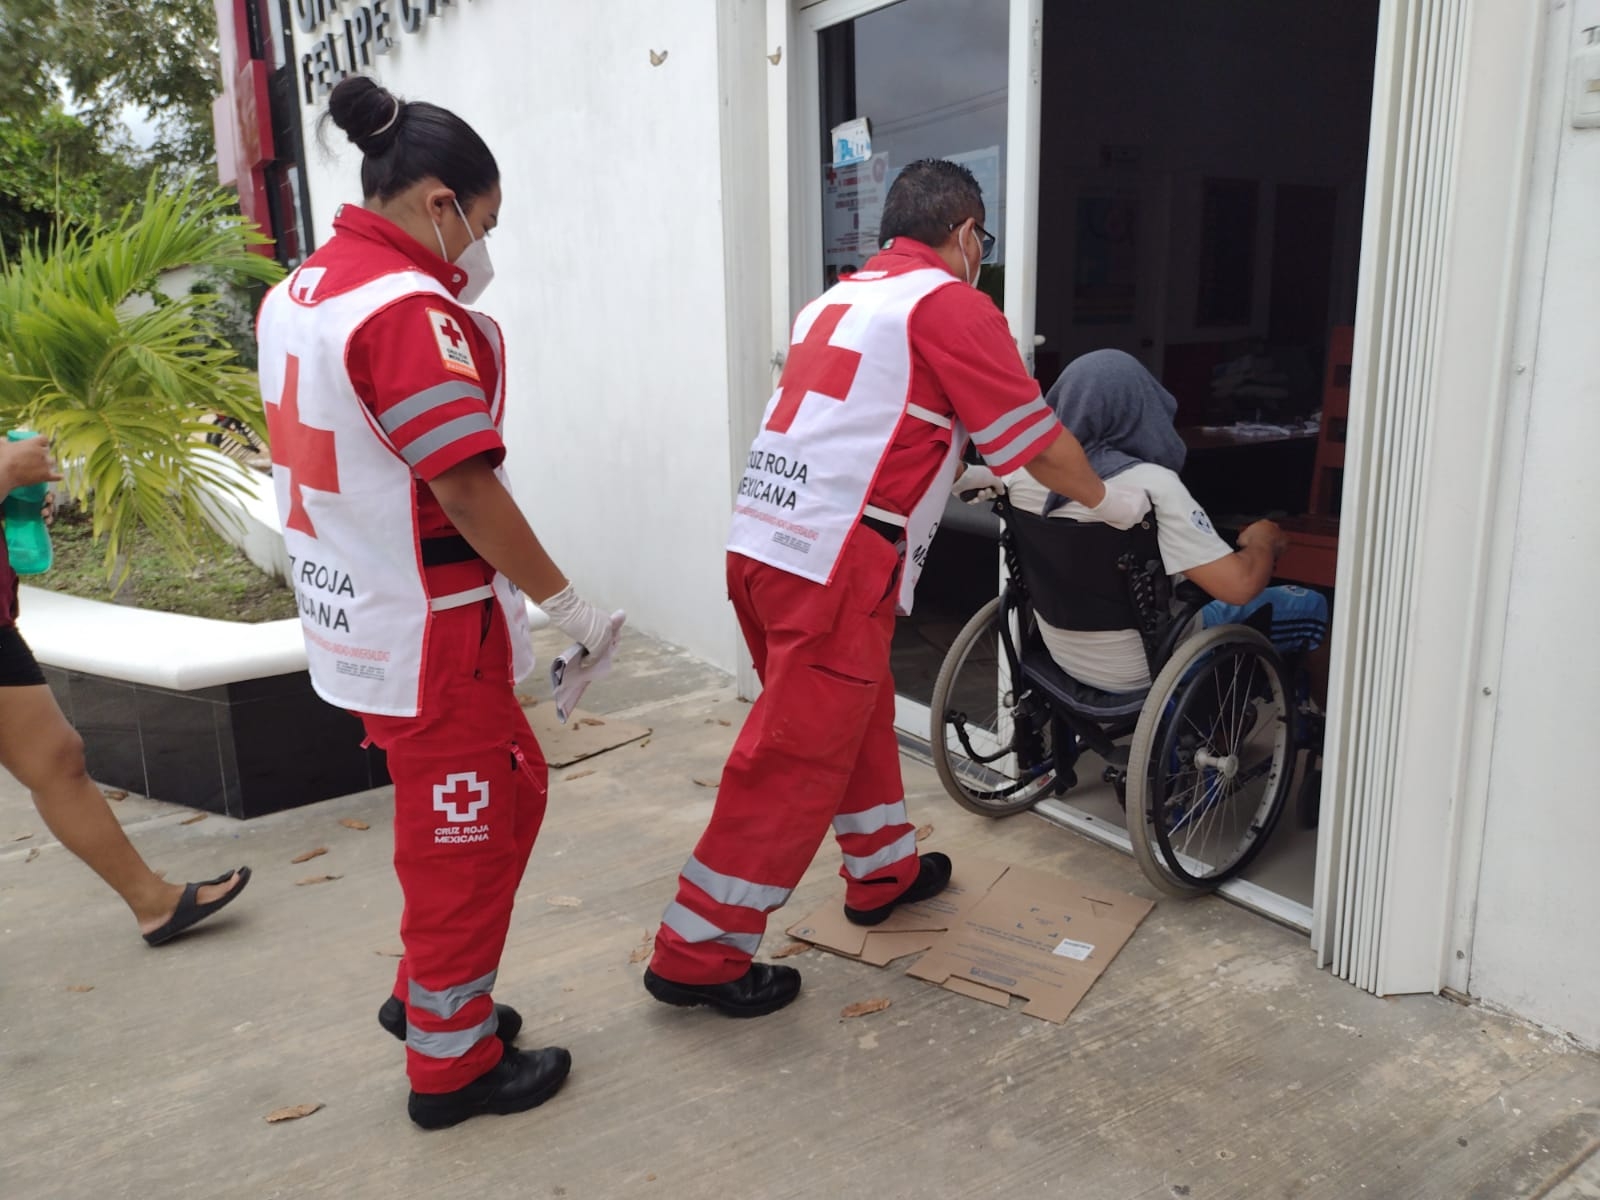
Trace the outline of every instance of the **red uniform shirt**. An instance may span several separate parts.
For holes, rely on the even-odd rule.
[[[1041,396],[1037,381],[1028,374],[1002,313],[987,296],[973,287],[943,286],[926,297],[913,311],[908,326],[912,363],[908,402],[962,421],[987,464],[1000,476],[1023,467],[1055,440],[1063,428]],[[910,415],[902,418],[869,497],[869,503],[895,513],[908,514],[939,469],[950,442],[951,432]],[[929,267],[948,270],[932,248],[908,238],[896,238],[861,269],[896,274]]]
[[[413,295],[397,300],[373,312],[354,332],[346,349],[346,367],[354,389],[414,471],[419,532],[427,538],[456,532],[425,482],[479,453],[498,466],[506,452],[492,417],[491,402],[499,378],[491,344],[462,307],[437,295]],[[327,270],[318,286],[319,298],[349,290],[380,276],[404,270],[420,270],[436,279],[455,296],[465,281],[461,272],[389,221],[355,205],[345,205],[334,218],[335,235],[307,263]]]

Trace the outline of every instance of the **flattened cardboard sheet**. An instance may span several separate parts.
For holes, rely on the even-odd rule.
[[[543,701],[523,708],[550,767],[564,767],[646,737],[652,732],[650,728],[578,710],[570,714],[568,723],[562,725],[557,718],[555,703]]]
[[[970,909],[977,904],[1007,869],[1004,864],[974,856],[953,856],[953,877],[945,891],[929,900],[900,907],[882,924],[870,927],[855,926],[845,918],[841,903],[836,899],[789,927],[787,933],[831,952],[882,967],[896,959],[927,950]]]
[[[1041,872],[1015,867],[1007,869],[976,905],[966,909],[908,973],[967,996],[1005,1007],[1015,995],[1028,1000],[1024,1013],[1057,1023],[1065,1021],[1155,905],[1149,900]]]

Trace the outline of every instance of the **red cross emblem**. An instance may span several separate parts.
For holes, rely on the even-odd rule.
[[[272,461],[289,472],[290,507],[285,523],[287,527],[314,538],[318,535],[303,504],[302,486],[338,494],[340,487],[333,432],[305,425],[300,420],[298,409],[299,359],[291,354],[286,360],[283,390],[278,404],[265,406]]]
[[[440,325],[440,332],[450,343],[452,347],[459,347],[464,340],[464,336],[454,322],[447,317]]]
[[[779,400],[766,427],[770,431],[785,433],[791,426],[806,394],[816,393],[843,403],[854,382],[862,357],[859,352],[830,344],[830,340],[843,317],[849,310],[850,305],[829,305],[817,316],[803,341],[792,348],[780,380]]]

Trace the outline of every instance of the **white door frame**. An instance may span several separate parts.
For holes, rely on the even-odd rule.
[[[1498,648],[1504,627],[1506,506],[1520,489],[1521,462],[1506,455],[1513,343],[1543,11],[1448,0],[1383,0],[1380,21],[1338,563],[1342,598],[1334,613],[1333,662],[1313,943],[1320,964],[1378,994],[1438,991],[1470,960],[1470,922],[1463,926],[1457,902],[1470,903],[1476,842],[1481,841]]]

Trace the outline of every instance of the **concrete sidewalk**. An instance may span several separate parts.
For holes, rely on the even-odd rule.
[[[1377,1000],[1315,969],[1304,938],[1220,901],[1162,902],[1068,1022],[1060,1027],[981,1004],[909,978],[813,951],[791,959],[807,980],[797,1004],[770,1018],[742,1023],[651,1002],[629,957],[655,924],[714,798],[694,777],[715,778],[745,710],[727,679],[682,655],[631,636],[617,678],[592,690],[587,707],[652,726],[651,738],[554,774],[551,806],[514,918],[496,994],[528,1017],[523,1045],[567,1044],[577,1064],[565,1092],[539,1111],[423,1134],[406,1119],[402,1052],[373,1019],[392,982],[399,896],[390,866],[390,794],[383,789],[242,824],[132,798],[116,806],[144,854],[173,878],[203,878],[245,861],[256,871],[248,893],[226,914],[164,950],[147,950],[116,899],[49,836],[14,782],[0,781],[0,1197],[106,1197],[818,1197],[1325,1198],[1600,1197],[1600,1060],[1528,1027],[1429,997]],[[943,795],[931,770],[908,760],[904,773],[914,820],[937,827],[926,847],[982,854],[1154,897],[1130,860],[1028,815],[993,824],[965,814]],[[768,951],[787,944],[780,925],[842,892],[829,844],[765,942]],[[841,1022],[843,1005],[883,995],[894,1003],[876,1016]],[[306,1101],[326,1106],[303,1120],[268,1126],[266,1113]],[[330,852],[301,866],[289,859],[319,845]],[[340,877],[312,887],[294,882],[314,873]],[[340,826],[346,816],[371,823],[365,833]]]

